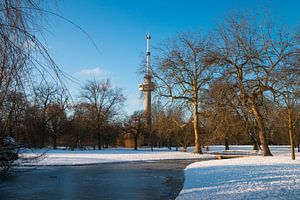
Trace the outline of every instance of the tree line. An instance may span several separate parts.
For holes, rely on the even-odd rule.
[[[241,133],[247,133],[257,150],[261,147],[264,156],[272,156],[268,145],[275,142],[277,138],[282,138],[282,143],[291,143],[292,155],[294,160],[294,141],[296,137],[299,147],[299,86],[300,76],[299,31],[287,29],[277,23],[272,22],[270,18],[247,13],[234,13],[227,16],[223,21],[219,23],[211,34],[205,36],[193,33],[182,34],[172,39],[168,40],[158,47],[158,54],[154,60],[156,61],[152,68],[158,90],[156,95],[190,108],[193,118],[195,152],[202,153],[201,145],[205,143],[206,138],[205,133],[210,132],[210,137],[215,134],[217,138],[223,138],[227,149],[229,140],[234,134],[238,138]],[[284,139],[289,137],[289,142]]]

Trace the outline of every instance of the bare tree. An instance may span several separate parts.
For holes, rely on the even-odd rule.
[[[165,102],[161,101],[161,97],[156,96],[154,103],[152,107],[153,131],[156,137],[156,146],[161,147],[168,147],[171,151],[171,147],[176,147],[176,150],[178,150],[178,147],[183,147],[183,151],[187,150],[187,146],[193,144],[194,140],[193,135],[194,135],[193,130],[194,129],[186,128],[193,124],[190,118],[190,113],[187,114],[185,107],[180,102],[176,102],[180,104]]]
[[[46,133],[52,138],[53,144],[53,148],[56,148],[57,139],[62,130],[65,125],[66,119],[66,114],[65,112],[67,108],[68,104],[68,98],[65,93],[64,89],[54,84],[48,83],[46,84],[41,84],[37,87],[36,87],[34,91],[35,95],[34,100],[35,105],[37,114],[39,118],[40,123],[39,124],[39,128],[41,132]]]
[[[225,23],[218,26],[215,52],[211,53],[211,61],[218,61],[218,65],[223,66],[225,76],[234,83],[239,90],[239,96],[242,106],[246,108],[251,114],[255,120],[256,125],[258,129],[258,133],[262,147],[264,156],[270,156],[272,155],[268,146],[266,127],[266,119],[262,111],[267,98],[274,93],[273,82],[270,80],[272,75],[277,69],[282,67],[285,57],[289,54],[293,44],[292,39],[287,32],[272,25],[270,20],[263,19],[258,22],[254,16],[250,17],[242,14],[235,14],[226,18]]]
[[[137,150],[138,145],[138,141],[140,137],[147,129],[146,125],[146,121],[145,112],[143,111],[135,111],[130,117],[126,123],[125,126],[125,132],[128,133],[132,135],[134,140],[134,150]]]
[[[83,87],[81,91],[81,98],[87,103],[91,106],[93,113],[93,119],[91,119],[95,124],[95,130],[97,134],[98,142],[98,149],[102,149],[102,136],[101,129],[103,129],[105,124],[106,123],[117,115],[121,114],[123,104],[126,99],[122,93],[122,91],[120,88],[112,86],[109,79],[107,79],[100,81],[95,81],[97,80],[87,82]]]
[[[70,143],[71,148],[73,149],[78,147],[82,149],[84,145],[88,145],[92,146],[93,142],[91,140],[93,134],[91,132],[92,127],[91,126],[89,122],[89,120],[92,116],[90,115],[92,110],[90,105],[86,103],[78,103],[73,106],[73,114],[70,121],[71,123],[71,132],[68,133],[68,139]]]
[[[236,115],[236,110],[238,110],[238,104],[237,106],[238,101],[236,97],[236,92],[230,83],[225,81],[217,80],[212,83],[204,101],[204,107],[206,107],[205,113],[208,118],[209,122],[208,124],[210,132],[209,139],[213,141],[224,140],[225,150],[229,150],[229,141],[231,137],[235,133],[239,133],[241,128],[241,122]]]
[[[200,91],[206,88],[213,75],[210,64],[205,61],[207,50],[209,44],[207,40],[198,35],[187,34],[185,35],[182,34],[172,40],[167,41],[159,47],[159,54],[157,58],[158,62],[152,69],[157,88],[158,95],[168,98],[172,101],[180,101],[190,107],[193,113],[195,148],[194,153],[202,153],[200,142],[199,118],[201,93]]]
[[[5,0],[0,2],[0,108],[1,116],[5,116],[9,118],[1,118],[0,126],[0,141],[1,143],[8,137],[12,135],[6,123],[13,123],[12,119],[12,115],[8,114],[16,111],[16,104],[11,104],[8,108],[6,102],[10,94],[22,94],[25,98],[32,89],[34,79],[45,80],[45,77],[50,77],[64,85],[62,80],[64,76],[49,54],[46,48],[37,35],[42,35],[43,28],[41,23],[43,18],[41,8],[43,4],[43,0]]]
[[[40,75],[39,78],[44,79],[48,75],[63,85],[62,78],[63,78],[63,74],[50,56],[45,47],[35,34],[42,34],[42,28],[38,19],[42,19],[41,8],[42,1],[38,0],[6,0],[0,2],[0,61],[1,65],[0,70],[0,106],[2,106],[5,99],[10,91],[21,91],[25,92],[31,91],[27,88],[32,86],[34,80],[33,75],[37,76]]]
[[[299,59],[300,53],[295,50],[295,54],[291,54],[289,58],[286,58],[286,61],[283,67],[275,73],[273,75],[274,83],[276,88],[277,96],[275,99],[279,105],[286,109],[287,116],[286,125],[287,123],[289,137],[291,148],[291,157],[293,161],[295,158],[295,148],[294,135],[293,130],[300,118],[299,110],[297,108],[300,104],[300,66],[297,62],[298,57]]]
[[[49,115],[49,121],[47,124],[47,128],[52,139],[53,143],[53,148],[55,149],[57,146],[57,140],[64,130],[66,126],[67,120],[67,118],[64,105],[58,104],[59,103],[55,104],[54,104],[48,107],[47,111],[47,115]]]

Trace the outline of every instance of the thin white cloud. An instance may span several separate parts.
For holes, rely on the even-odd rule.
[[[96,68],[88,69],[83,69],[76,73],[76,76],[85,77],[99,77],[104,75],[104,71],[99,68],[100,67],[94,67]]]

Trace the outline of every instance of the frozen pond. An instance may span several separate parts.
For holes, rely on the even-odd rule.
[[[62,200],[101,199],[123,199],[141,199],[145,200],[164,199],[175,199],[182,188],[184,177],[184,173],[183,169],[189,164],[196,161],[190,160],[163,160],[165,161],[145,162],[115,163],[83,166],[69,166],[28,168],[16,169],[4,178],[0,179],[0,200],[30,200],[34,199],[47,200]]]

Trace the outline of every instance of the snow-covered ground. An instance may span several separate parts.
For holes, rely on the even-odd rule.
[[[204,155],[195,154],[191,152],[182,152],[173,150],[171,151],[166,148],[161,148],[152,150],[140,148],[137,152],[131,149],[121,148],[111,148],[113,149],[93,150],[77,150],[49,149],[23,150],[20,160],[16,164],[23,166],[46,166],[69,165],[80,165],[91,164],[119,162],[138,161],[142,161],[174,159],[196,159],[203,160],[212,159],[216,156],[204,154]],[[45,154],[41,156],[41,154]]]
[[[188,166],[185,170],[185,179],[184,186],[176,200],[195,199],[211,199],[215,200],[220,199],[224,200],[228,199],[232,200],[241,199],[239,200],[250,199],[300,199],[300,153],[296,153],[296,160],[291,160],[288,146],[278,147],[270,147],[274,155],[273,157],[263,157],[259,156],[220,160],[214,160],[194,163]],[[245,151],[249,147],[240,147]],[[235,150],[239,148],[235,146]]]

